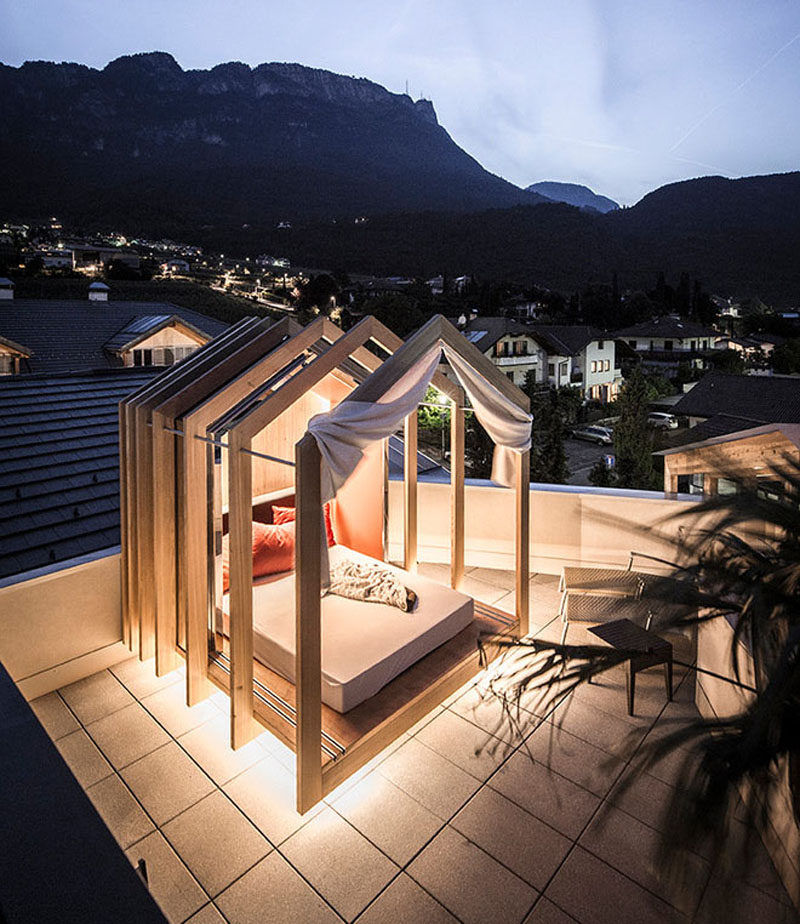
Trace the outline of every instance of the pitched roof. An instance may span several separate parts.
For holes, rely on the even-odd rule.
[[[750,438],[771,433],[780,433],[791,443],[800,449],[800,424],[792,423],[780,423],[776,422],[754,427],[741,428],[728,433],[699,440],[694,440],[690,443],[662,450],[653,454],[664,456]]]
[[[748,418],[724,414],[718,414],[686,430],[663,431],[663,438],[667,445],[668,451],[682,447],[747,429],[760,425],[760,421],[755,421]],[[681,400],[684,396],[678,396]]]
[[[710,418],[720,414],[732,414],[757,422],[771,422],[800,423],[800,376],[757,376],[737,375],[714,372],[703,377],[674,407],[674,413],[690,416]]]
[[[104,344],[105,349],[115,354],[120,355],[159,331],[171,326],[181,326],[202,339],[210,337],[207,333],[175,314],[170,315],[161,314],[137,317],[116,333]]]
[[[37,373],[53,373],[112,368],[121,364],[121,359],[103,348],[113,337],[143,317],[176,316],[197,330],[211,337],[225,330],[229,325],[191,310],[166,303],[123,301],[92,302],[88,300],[30,299],[0,300],[0,335],[25,345],[33,353],[28,362],[29,371]]]
[[[720,332],[696,323],[668,316],[643,321],[631,326],[613,332],[615,338],[625,339],[639,337],[650,338],[684,339],[716,337],[721,336]]]
[[[14,376],[0,380],[0,578],[31,570],[119,544],[118,425],[118,402],[164,370],[153,368],[129,368],[76,374]]]
[[[18,353],[25,358],[29,358],[32,352],[27,348],[6,337],[0,336],[0,344],[13,351]]]
[[[507,335],[526,335],[536,340],[550,353],[564,356],[576,354],[592,341],[603,339],[607,336],[598,329],[583,325],[553,325],[521,322],[517,320],[503,317],[478,317],[469,322],[464,331],[464,336],[485,354],[498,340]]]

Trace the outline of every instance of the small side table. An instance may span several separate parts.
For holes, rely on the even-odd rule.
[[[654,633],[643,628],[628,619],[620,619],[588,629],[592,633],[615,649],[638,651],[629,661],[626,683],[629,716],[634,715],[635,675],[640,671],[663,663],[668,700],[672,701],[673,669],[673,652],[672,645]]]

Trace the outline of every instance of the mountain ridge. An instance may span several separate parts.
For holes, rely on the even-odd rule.
[[[536,193],[554,201],[572,205],[579,208],[592,209],[603,214],[620,208],[619,204],[610,198],[596,193],[588,187],[581,184],[552,181],[540,181],[524,187],[527,191]]]

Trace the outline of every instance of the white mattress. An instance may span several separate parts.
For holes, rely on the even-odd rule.
[[[472,598],[420,576],[380,563],[400,577],[404,584],[417,592],[419,602],[411,614],[384,604],[352,600],[328,593],[322,600],[322,701],[338,712],[346,712],[373,695],[407,668],[470,624],[474,616]],[[295,573],[291,572],[267,577],[254,583],[253,592],[254,616],[254,653],[257,660],[294,682],[295,658]],[[370,558],[343,546],[335,546],[329,549],[331,565],[343,556],[360,561],[375,562]],[[224,631],[228,631],[229,594],[223,597]]]

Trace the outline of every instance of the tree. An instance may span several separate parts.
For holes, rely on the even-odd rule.
[[[616,481],[613,469],[606,465],[605,461],[601,458],[593,467],[590,471],[588,477],[590,483],[595,486],[600,487],[615,487]]]
[[[305,325],[316,316],[320,314],[329,315],[331,309],[335,304],[336,297],[339,293],[339,286],[335,278],[327,274],[319,274],[310,277],[308,281],[300,286],[300,293],[295,305],[299,321]]]
[[[531,465],[531,481],[552,484],[564,484],[569,474],[563,440],[564,424],[557,389],[550,387],[533,393],[531,405],[534,420],[532,436]]]
[[[648,386],[644,375],[639,367],[634,368],[622,388],[616,403],[619,418],[614,429],[615,466],[618,486],[623,488],[654,489],[658,487],[652,458],[653,442],[653,431],[648,422]]]
[[[466,413],[465,418],[465,464],[466,474],[471,478],[489,479],[491,475],[494,449],[494,444],[491,438],[477,420],[476,416],[472,413]]]
[[[774,349],[772,355],[772,365],[773,371],[779,374],[795,374],[800,373],[800,338],[794,338],[787,341]]]
[[[399,336],[405,338],[426,322],[427,317],[420,308],[418,302],[403,294],[388,294],[370,300],[365,307],[368,313],[373,315],[387,327]]]
[[[728,349],[715,352],[712,360],[715,371],[736,374],[744,374],[746,366],[744,358],[740,351],[731,349]]]

